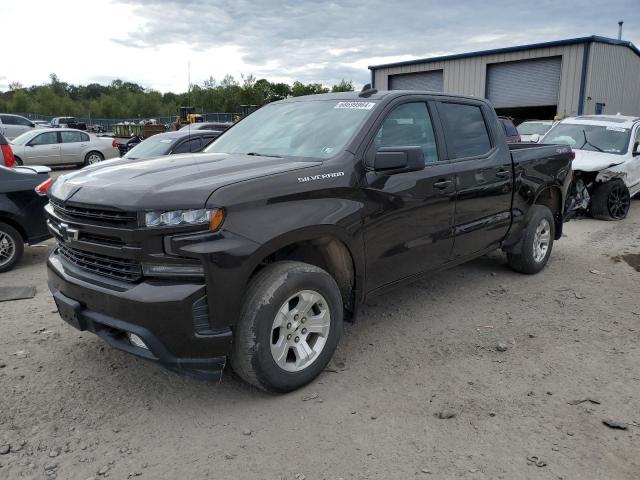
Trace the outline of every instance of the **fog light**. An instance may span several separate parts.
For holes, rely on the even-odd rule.
[[[144,342],[138,335],[129,332],[128,331],[127,336],[129,340],[132,345],[137,347],[147,349],[148,351],[148,348]]]

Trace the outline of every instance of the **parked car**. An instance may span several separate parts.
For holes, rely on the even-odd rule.
[[[11,146],[5,137],[0,133],[0,166],[2,166],[10,168],[15,166],[15,157],[12,150]]]
[[[562,233],[565,198],[570,182],[572,152],[569,147],[506,143],[504,130],[489,102],[483,99],[425,92],[379,92],[370,88],[358,93],[350,92],[303,97],[271,103],[244,119],[200,153],[132,162],[117,160],[63,176],[51,188],[47,215],[58,245],[48,259],[48,282],[62,318],[76,328],[97,333],[113,346],[179,371],[217,378],[229,363],[244,380],[266,391],[291,391],[313,380],[325,367],[340,340],[343,319],[354,319],[362,302],[393,287],[502,248],[512,269],[531,275],[542,270]]]
[[[0,114],[0,134],[4,135],[6,139],[11,140],[26,132],[30,131],[36,128],[36,124],[27,118],[18,115],[10,114]]]
[[[46,225],[44,207],[48,202],[46,191],[50,184],[49,168],[40,166],[8,168],[0,164],[0,273],[10,270],[15,266],[22,256],[25,243],[36,244],[51,237]],[[0,134],[0,144],[5,141]]]
[[[199,152],[219,136],[221,132],[204,130],[195,130],[193,131],[180,131],[170,132],[154,135],[146,139],[134,147],[125,154],[123,158],[130,160],[141,160],[160,156],[178,154],[180,153]]]
[[[235,125],[231,122],[202,122],[200,123],[194,123],[186,125],[181,127],[179,131],[188,130],[209,130],[223,132]]]
[[[589,212],[593,218],[605,220],[621,220],[627,216],[631,202],[631,197],[640,193],[640,118],[620,115],[589,115],[564,119],[553,128],[542,138],[541,143],[557,143],[569,145],[575,152],[575,159],[573,163],[574,177],[571,196],[573,200],[570,208],[572,212]]]
[[[505,134],[507,143],[516,143],[521,141],[521,138],[514,124],[512,119],[508,117],[504,117],[500,116],[499,120],[503,127]]]
[[[20,165],[57,165],[74,164],[87,165],[118,156],[118,149],[112,146],[111,139],[100,138],[82,131],[70,129],[57,129],[39,129],[22,134],[11,142],[16,163]]]
[[[124,138],[117,138],[112,141],[112,146],[118,148],[120,157],[123,157],[126,153],[132,149],[144,140],[142,137],[135,135],[131,137],[123,139]]]
[[[80,122],[79,123],[75,117],[54,117],[50,123],[50,128],[68,128],[86,131],[87,127],[85,123]]]
[[[516,127],[522,142],[532,142],[537,143],[557,122],[550,120],[530,120],[521,123]]]

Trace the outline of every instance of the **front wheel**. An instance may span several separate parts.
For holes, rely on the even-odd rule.
[[[5,223],[0,222],[0,273],[8,271],[12,269],[22,256],[24,248],[24,242],[19,232],[11,226]]]
[[[86,154],[84,161],[84,165],[86,166],[94,164],[100,162],[104,160],[104,156],[99,152],[93,151]]]
[[[270,392],[286,392],[294,390],[308,383],[321,373],[332,356],[340,339],[343,323],[343,307],[341,293],[333,277],[320,268],[302,262],[284,261],[268,265],[253,278],[246,293],[239,321],[234,333],[234,344],[231,364],[235,372],[248,383]]]
[[[512,269],[521,273],[532,274],[537,273],[543,269],[547,263],[551,253],[555,236],[555,225],[553,216],[551,211],[548,207],[541,205],[535,205],[531,207],[528,225],[523,233],[522,243],[520,253],[515,254],[508,253],[508,264]]]
[[[602,184],[598,184],[594,190],[591,200],[590,211],[592,217],[601,220],[622,220],[627,216],[630,206],[630,194],[628,188],[621,179],[614,179]]]

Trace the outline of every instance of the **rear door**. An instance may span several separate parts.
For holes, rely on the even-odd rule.
[[[434,269],[447,262],[453,245],[452,228],[455,200],[454,178],[450,165],[441,163],[442,155],[440,146],[443,141],[442,135],[433,119],[433,105],[426,97],[412,96],[405,100],[401,98],[387,108],[366,149],[364,187],[367,198],[364,222],[364,237],[367,261],[367,290],[371,291],[402,279]],[[373,160],[379,147],[395,147],[419,146],[423,149],[426,165],[424,170],[391,174],[373,170]]]
[[[27,164],[34,165],[61,164],[60,153],[59,132],[44,132],[34,137],[25,147],[24,154],[25,158],[23,159]]]
[[[84,157],[83,153],[89,142],[89,136],[78,131],[69,131],[65,130],[60,132],[61,139],[60,150],[60,155],[61,163],[80,163],[84,161]]]
[[[506,144],[502,127],[492,110],[484,103],[471,100],[451,99],[438,102],[437,107],[446,140],[447,158],[455,172],[456,192],[453,259],[464,257],[498,246],[505,236],[510,225],[513,184],[511,155]]]

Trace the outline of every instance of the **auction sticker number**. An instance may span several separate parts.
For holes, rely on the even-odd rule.
[[[338,102],[334,108],[339,109],[350,109],[367,110],[371,110],[375,106],[375,102],[359,102]]]

